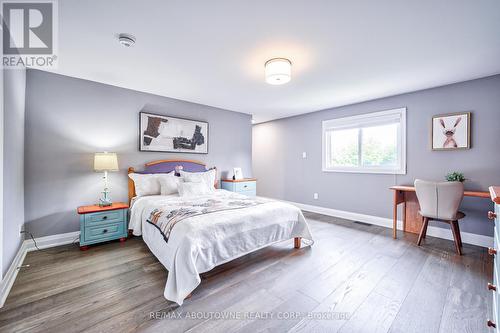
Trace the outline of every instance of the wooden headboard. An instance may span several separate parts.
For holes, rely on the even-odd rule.
[[[206,164],[202,162],[193,160],[175,159],[169,159],[167,160],[159,160],[146,163],[144,169],[140,171],[136,171],[132,166],[128,170],[128,174],[133,173],[147,174],[168,173],[175,170],[179,167],[182,167],[182,170],[188,172],[202,172],[207,171]],[[130,204],[131,199],[136,196],[135,187],[134,183],[132,179],[128,178],[128,182],[129,202]],[[217,187],[217,176],[214,186]],[[217,168],[213,167],[212,170]]]

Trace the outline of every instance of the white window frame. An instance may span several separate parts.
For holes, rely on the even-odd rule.
[[[328,172],[366,173],[385,174],[406,174],[406,108],[400,108],[370,113],[347,117],[326,120],[322,122],[322,172]],[[399,118],[400,127],[398,132],[397,153],[399,162],[396,168],[359,166],[351,167],[327,167],[327,160],[326,156],[329,143],[327,140],[327,133],[329,130],[336,129],[360,128],[383,122],[391,118]]]

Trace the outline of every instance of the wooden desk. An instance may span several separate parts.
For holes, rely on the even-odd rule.
[[[403,231],[419,234],[422,224],[422,217],[419,213],[420,207],[416,195],[414,186],[393,186],[389,188],[394,191],[393,218],[393,238],[397,238],[397,208],[399,204],[403,203]],[[484,198],[490,198],[490,192],[474,191],[464,191],[464,196]]]

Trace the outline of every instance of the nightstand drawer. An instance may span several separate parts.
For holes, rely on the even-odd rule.
[[[104,241],[108,239],[115,239],[126,234],[125,225],[122,221],[117,223],[110,223],[87,227],[84,230],[84,242],[87,243],[91,242]]]
[[[252,191],[256,191],[256,182],[237,182],[235,183],[234,184],[234,190],[235,192]]]
[[[111,211],[97,212],[95,213],[85,214],[85,221],[87,226],[98,224],[117,222],[123,221],[124,219],[124,214],[125,210],[115,210]]]
[[[254,190],[252,191],[244,191],[236,192],[236,193],[248,196],[256,196],[256,191]]]

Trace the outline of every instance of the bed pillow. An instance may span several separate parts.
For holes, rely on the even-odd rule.
[[[135,188],[136,196],[159,195],[161,192],[160,184],[158,180],[157,174],[146,174],[130,173],[129,176],[134,182]]]
[[[205,172],[194,172],[196,173],[187,172],[180,170],[180,174],[182,178],[185,182],[202,182],[206,186],[208,191],[211,192],[215,191],[214,184],[215,184],[216,176],[217,174],[216,169],[212,169]]]
[[[175,176],[173,172],[166,174],[159,174],[158,176],[158,180],[160,184],[160,189],[161,195],[169,195],[174,194],[178,192],[178,185],[179,183],[182,179],[179,177]]]
[[[178,185],[178,191],[180,196],[183,197],[195,196],[207,194],[213,192],[209,190],[204,182],[179,182]]]

